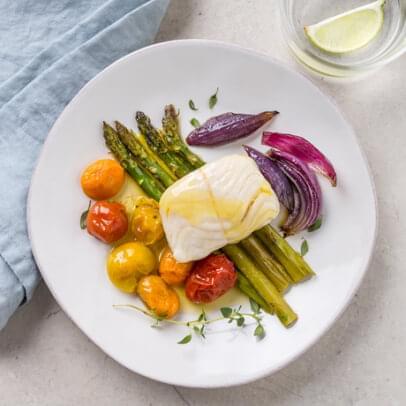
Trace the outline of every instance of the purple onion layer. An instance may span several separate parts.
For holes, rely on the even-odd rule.
[[[256,114],[244,114],[228,112],[215,117],[212,117],[199,127],[192,131],[188,136],[186,140],[189,145],[204,146],[219,145],[228,143],[247,136],[251,134],[268,122],[279,113],[276,111],[269,111]]]
[[[289,153],[309,165],[310,168],[317,173],[319,173],[328,178],[333,186],[337,186],[337,176],[333,166],[326,156],[307,140],[302,137],[296,135],[273,132],[263,132],[262,144],[270,146],[273,149]]]
[[[294,200],[293,189],[288,178],[285,174],[279,167],[277,163],[262,153],[251,147],[245,145],[243,146],[249,157],[251,157],[256,163],[261,173],[270,184],[276,195],[280,203],[287,209],[289,213],[293,211],[294,207]]]
[[[282,230],[288,235],[292,235],[306,229],[314,223],[319,218],[322,207],[322,196],[320,186],[314,173],[308,168],[307,164],[303,162],[295,156],[289,153],[272,149],[269,152],[270,157],[277,163],[280,168],[290,180],[294,186],[294,197],[295,205],[294,209],[290,212],[286,221],[282,226]]]

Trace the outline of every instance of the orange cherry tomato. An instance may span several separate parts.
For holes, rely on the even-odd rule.
[[[160,317],[171,318],[179,311],[180,303],[179,298],[176,292],[164,282],[162,278],[156,275],[150,275],[142,278],[140,280],[137,287],[137,292],[140,297],[147,307]]]
[[[237,278],[237,274],[235,270],[234,265],[224,254],[212,254],[207,257],[197,262],[188,277],[185,286],[185,292],[188,299],[195,303],[209,303],[220,297],[235,285]]]
[[[193,266],[193,262],[181,263],[176,260],[173,255],[169,247],[164,250],[164,251],[161,257],[160,262],[159,269],[159,273],[162,279],[169,285],[178,285],[183,283],[187,277]]]
[[[108,199],[116,195],[120,190],[124,184],[125,176],[124,170],[119,163],[111,159],[102,159],[94,162],[87,167],[82,174],[81,179],[81,185],[83,190],[86,195],[95,200],[103,200]]]
[[[109,244],[118,240],[126,234],[128,227],[128,221],[124,206],[119,203],[104,201],[95,202],[91,207],[87,216],[86,225],[87,223],[87,229],[90,234],[102,241]]]

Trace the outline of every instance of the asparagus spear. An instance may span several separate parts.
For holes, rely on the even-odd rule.
[[[170,153],[167,146],[163,141],[160,134],[153,126],[150,119],[142,112],[138,111],[136,114],[136,119],[138,126],[139,130],[144,136],[149,146],[168,166],[175,175],[179,178],[185,176],[190,170],[182,161],[180,158]]]
[[[205,163],[200,157],[192,152],[187,146],[182,138],[180,134],[178,115],[174,106],[171,104],[165,107],[165,115],[162,121],[163,129],[165,134],[168,147],[173,151],[182,154],[187,161],[191,164],[193,168],[198,168],[204,165]]]
[[[268,247],[275,256],[279,262],[283,265],[290,276],[295,283],[299,282],[315,274],[310,267],[299,253],[295,251],[283,237],[269,225],[268,225],[255,232],[264,245]]]
[[[251,299],[255,301],[263,310],[270,314],[274,314],[274,312],[273,308],[269,306],[269,305],[257,292],[248,280],[241,272],[237,271],[238,276],[237,283],[238,288],[247,296]]]
[[[284,299],[273,284],[269,280],[255,265],[247,255],[237,245],[232,244],[223,248],[224,251],[249,281],[264,300],[274,309],[277,316],[282,323],[287,327],[293,324],[297,320],[297,316]]]
[[[158,179],[166,187],[168,187],[174,183],[176,179],[170,172],[168,172],[157,163],[156,160],[150,158],[150,157],[139,142],[134,134],[127,129],[124,125],[115,120],[116,130],[122,142],[140,163],[142,166],[148,170],[148,172]]]
[[[137,140],[144,150],[147,155],[148,155],[150,159],[154,160],[165,172],[170,173],[172,177],[176,180],[178,179],[177,177],[160,157],[151,149],[146,141],[145,137],[142,134],[133,132],[133,133],[137,139]]]
[[[103,122],[103,134],[105,139],[106,145],[118,160],[122,166],[144,191],[148,195],[158,201],[164,191],[164,187],[158,182],[142,168],[137,163],[134,158],[121,141],[114,129],[105,122]]]
[[[283,293],[289,286],[291,282],[293,282],[281,264],[271,256],[258,238],[254,236],[251,236],[241,241],[241,244],[245,250],[250,256],[262,271],[276,287],[278,291]]]

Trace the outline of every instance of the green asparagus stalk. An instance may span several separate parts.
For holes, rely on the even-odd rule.
[[[229,258],[233,261],[236,266],[244,275],[264,300],[274,309],[277,316],[282,323],[287,327],[293,324],[297,320],[297,316],[284,299],[273,284],[269,280],[256,266],[253,262],[238,246],[232,244],[223,248],[223,250]]]
[[[151,176],[147,171],[137,164],[134,158],[121,141],[118,135],[113,128],[103,121],[103,133],[106,144],[108,148],[115,156],[122,166],[144,191],[148,195],[158,201],[164,191],[164,187]]]
[[[178,115],[174,106],[171,104],[165,107],[165,115],[162,121],[163,129],[165,134],[168,147],[171,151],[179,153],[191,164],[194,169],[196,169],[204,165],[205,163],[200,157],[192,152],[184,142],[180,134],[180,128],[179,124]]]
[[[275,230],[269,225],[268,225],[255,232],[255,234],[270,251],[274,254],[276,258],[284,267],[293,281],[296,283],[300,282],[315,274],[301,255],[293,249],[285,239]]]
[[[181,159],[177,156],[171,153],[162,138],[159,132],[153,126],[150,119],[144,113],[140,111],[136,113],[136,119],[138,126],[139,130],[146,140],[149,146],[168,166],[173,173],[179,178],[184,176],[190,172],[190,168],[184,164]]]
[[[248,297],[254,301],[265,311],[270,314],[274,314],[274,311],[272,307],[270,307],[268,303],[259,295],[255,289],[248,280],[241,272],[237,271],[238,276],[237,283],[238,288]]]
[[[175,151],[171,149],[167,142],[167,138],[165,132],[161,128],[158,132],[163,142],[168,149],[170,155],[176,160],[181,163],[183,168],[187,169],[187,173],[188,173],[196,169],[196,168],[192,166],[182,153],[178,152]]]
[[[120,138],[123,143],[145,169],[162,183],[166,187],[168,187],[174,183],[177,179],[168,171],[167,171],[158,164],[156,160],[152,159],[147,153],[141,144],[140,144],[135,135],[122,124],[117,121],[115,123],[117,132]]]
[[[281,264],[271,256],[258,238],[253,235],[241,241],[241,245],[262,271],[276,287],[278,291],[283,293],[289,286],[291,282],[293,282]]]
[[[132,132],[135,136],[140,145],[142,146],[145,152],[149,157],[149,158],[153,160],[166,172],[170,174],[176,180],[178,179],[176,175],[170,169],[162,159],[151,149],[146,141],[145,137],[142,134],[138,133]]]

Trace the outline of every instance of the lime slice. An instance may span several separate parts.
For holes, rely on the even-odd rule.
[[[304,29],[307,36],[312,43],[321,50],[332,53],[345,53],[357,50],[368,44],[378,34],[382,27],[384,19],[384,8],[385,0],[379,0],[372,3],[354,9],[336,16],[332,17],[313,25],[307,26]]]

